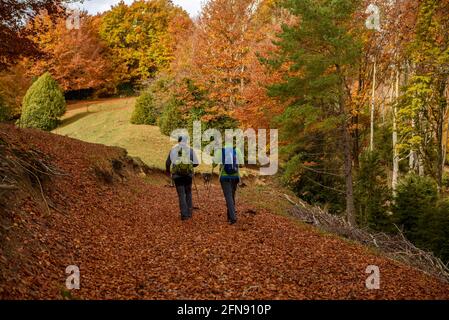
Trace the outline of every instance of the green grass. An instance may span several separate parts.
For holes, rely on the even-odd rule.
[[[284,198],[284,193],[289,195],[293,199],[297,198],[293,193],[280,185],[280,183],[276,177],[266,177],[264,178],[253,179],[247,180],[243,179],[247,186],[239,189],[239,194],[246,202],[251,203],[256,206],[256,209],[261,210],[267,210],[274,213],[285,216],[291,216],[288,212],[292,205]]]
[[[69,110],[63,118],[62,124],[52,132],[88,142],[120,147],[125,148],[131,156],[135,156],[140,157],[148,166],[163,169],[165,166],[165,160],[170,149],[173,144],[168,137],[161,134],[158,127],[154,126],[140,125],[132,125],[129,120],[134,106],[135,98],[130,98],[126,99],[115,99],[85,106],[78,108],[74,105],[69,106]]]
[[[67,136],[84,141],[125,148],[131,156],[140,157],[148,166],[161,169],[165,169],[165,163],[168,153],[175,142],[170,141],[170,138],[160,133],[159,127],[146,125],[134,125],[130,123],[131,114],[134,108],[135,98],[128,98],[124,99],[114,99],[103,101],[89,103],[85,102],[69,105],[67,113],[63,117],[61,125],[53,131],[54,133]],[[197,171],[203,172],[210,171],[210,166],[205,165],[201,165]]]

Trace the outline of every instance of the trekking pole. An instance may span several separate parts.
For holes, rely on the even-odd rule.
[[[213,165],[212,167],[211,175],[208,185],[208,199],[210,198],[210,194],[212,181],[213,177],[214,169]]]
[[[196,184],[195,173],[193,175],[193,181],[194,185],[197,195],[198,203],[199,201],[199,192]]]

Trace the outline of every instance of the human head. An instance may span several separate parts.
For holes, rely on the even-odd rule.
[[[187,136],[183,135],[180,135],[178,138],[178,143],[182,144],[186,144],[188,139],[187,140]]]

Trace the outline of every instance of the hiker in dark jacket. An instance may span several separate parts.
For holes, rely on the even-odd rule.
[[[179,200],[179,204],[181,213],[181,219],[186,220],[192,217],[193,204],[192,201],[192,181],[194,172],[193,168],[198,166],[198,160],[194,151],[187,144],[187,137],[181,135],[178,139],[178,143],[171,150],[166,161],[166,172],[173,180],[175,184]]]
[[[240,172],[239,167],[244,166],[244,159],[242,154],[239,149],[234,147],[232,143],[227,143],[224,148],[217,150],[214,155],[213,167],[220,165],[220,174],[219,172],[220,181],[227,207],[227,216],[229,224],[235,224],[237,220],[235,205],[235,195],[238,185],[240,182]]]

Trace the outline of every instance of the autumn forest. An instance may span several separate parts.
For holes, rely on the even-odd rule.
[[[124,122],[134,130],[156,130],[158,139],[165,139],[176,128],[192,129],[195,121],[201,121],[202,129],[277,129],[279,133],[279,171],[267,180],[248,178],[245,189],[276,188],[257,199],[261,212],[277,205],[280,196],[305,223],[390,253],[419,251],[419,258],[403,258],[417,268],[430,259],[444,279],[449,279],[449,61],[449,0],[205,0],[199,15],[192,16],[169,0],[139,0],[129,4],[122,1],[96,15],[68,9],[74,1],[55,0],[27,1],[2,1],[0,8],[0,120],[8,125],[11,138],[7,143],[26,143],[12,133],[28,128],[69,135],[66,127],[85,116],[94,121],[93,109],[69,119],[68,113],[93,101],[110,102],[133,101],[129,119]],[[71,173],[77,163],[89,173],[87,162],[93,160],[97,169],[102,162],[89,145],[79,147],[93,156],[60,162]],[[264,214],[253,208],[255,195],[242,188],[243,224]],[[205,192],[197,195],[209,213],[217,210],[208,202],[210,191],[205,183]],[[186,284],[189,289],[181,297],[215,298]],[[270,217],[253,223],[268,232],[267,241],[272,241]],[[46,206],[52,211],[62,196],[51,190]],[[45,153],[57,155],[59,151],[48,148],[35,135],[32,139]],[[58,88],[44,107],[39,105],[47,88]],[[261,289],[253,294],[261,299],[277,297],[272,291]],[[276,293],[285,298],[299,298],[286,286]],[[127,203],[129,195],[119,199],[105,191],[111,203]],[[120,122],[113,120],[97,127],[106,132]],[[240,297],[239,289],[231,287],[229,296],[217,294],[219,298]],[[0,185],[6,185],[7,175],[0,165]],[[147,208],[160,205],[145,199],[140,206]],[[163,197],[157,186],[151,186],[156,198]],[[152,223],[142,218],[139,230]],[[218,203],[223,200],[212,190],[212,198]],[[157,298],[175,298],[168,291]],[[139,181],[133,186],[143,198]],[[119,185],[120,193],[127,194],[129,188]],[[407,250],[393,243],[407,243]],[[5,195],[0,187],[0,200]],[[116,110],[128,108],[120,104]]]

